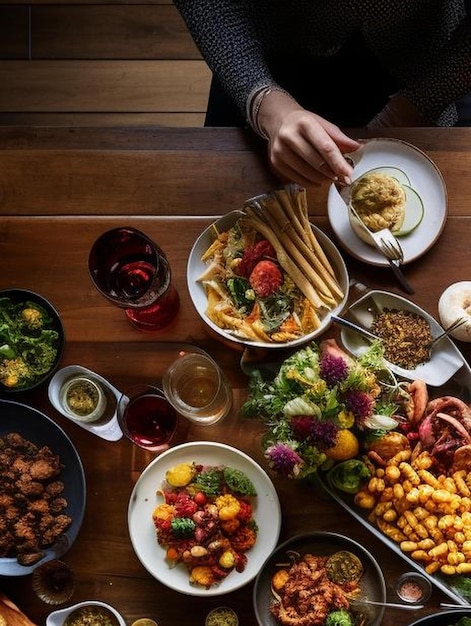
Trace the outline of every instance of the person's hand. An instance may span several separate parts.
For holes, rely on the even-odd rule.
[[[373,130],[385,127],[403,127],[424,126],[428,125],[418,110],[412,102],[405,97],[399,94],[395,94],[389,100],[382,110],[367,124],[367,128]]]
[[[271,167],[277,176],[283,181],[295,182],[305,187],[321,184],[327,180],[336,180],[347,185],[351,182],[352,167],[342,155],[360,149],[361,144],[343,133],[338,127],[312,112],[305,110],[287,94],[275,90],[268,94],[262,103],[259,112],[260,126],[268,137],[268,156]]]

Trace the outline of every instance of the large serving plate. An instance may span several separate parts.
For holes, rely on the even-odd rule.
[[[470,602],[447,584],[447,578],[428,574],[419,562],[414,560],[401,550],[398,544],[390,539],[368,520],[369,511],[364,511],[354,504],[352,495],[340,491],[330,484],[326,473],[320,472],[317,475],[319,482],[334,500],[338,503],[351,515],[379,539],[401,557],[409,566],[425,575],[433,585],[446,594],[460,605],[468,605]],[[451,395],[461,398],[464,402],[471,403],[471,369],[463,358],[464,364],[441,389],[435,389],[430,392],[432,397],[439,397],[443,395]]]
[[[19,403],[0,399],[0,437],[10,433],[18,433],[28,440],[40,447],[47,445],[53,453],[58,455],[64,467],[58,477],[64,484],[63,496],[67,499],[68,505],[65,511],[73,520],[71,525],[64,534],[60,536],[54,544],[44,550],[45,556],[37,563],[31,566],[25,566],[18,564],[16,558],[0,558],[0,575],[13,576],[29,575],[37,566],[49,560],[61,557],[71,546],[78,535],[84,516],[86,501],[86,487],[84,470],[79,455],[71,441],[64,431],[51,419],[36,409]]]
[[[408,370],[388,362],[388,367],[400,377],[408,379],[423,379],[428,385],[439,387],[443,385],[464,365],[465,361],[461,353],[449,337],[445,337],[435,347],[428,362],[422,363],[412,370]],[[434,338],[444,330],[432,316],[409,300],[393,293],[379,290],[371,290],[351,305],[348,310],[348,315],[366,329],[370,329],[373,322],[375,312],[390,309],[410,311],[423,317],[430,325],[431,333]],[[341,334],[342,344],[357,357],[371,344],[356,332],[343,328]]]
[[[274,349],[284,349],[296,347],[308,342],[325,332],[331,323],[330,313],[339,314],[343,309],[348,298],[349,286],[349,280],[346,265],[339,251],[330,239],[319,229],[315,226],[311,225],[315,235],[333,267],[344,295],[342,301],[331,311],[322,318],[320,326],[314,331],[294,340],[282,343],[255,341],[239,337],[233,333],[218,326],[206,315],[207,299],[205,287],[198,279],[208,266],[202,260],[202,255],[209,247],[216,237],[215,233],[229,230],[242,215],[243,211],[235,210],[223,216],[203,231],[194,244],[190,253],[187,266],[187,286],[193,303],[199,315],[212,330],[224,339],[237,344],[241,344],[252,347]]]
[[[273,576],[278,569],[277,564],[286,562],[288,552],[293,551],[301,555],[310,554],[318,556],[329,556],[338,551],[344,550],[352,552],[360,559],[364,567],[364,573],[361,580],[361,597],[372,601],[381,602],[386,601],[386,589],[384,577],[379,565],[371,553],[355,541],[345,536],[330,532],[314,532],[293,537],[277,547],[267,560],[257,577],[254,588],[253,595],[254,609],[259,626],[278,626],[278,622],[270,613],[270,607],[273,603],[274,599],[271,589],[271,581]],[[368,607],[370,619],[365,622],[365,626],[377,626],[381,623],[385,607]]]
[[[411,144],[397,139],[387,138],[377,138],[365,141],[360,149],[351,155],[354,162],[354,180],[369,170],[381,167],[395,167],[406,173],[414,189],[422,199],[425,211],[421,224],[412,232],[399,239],[404,253],[404,264],[410,263],[424,254],[434,245],[444,228],[448,211],[446,186],[439,169],[426,154]],[[341,246],[354,257],[373,265],[388,267],[388,262],[376,249],[362,241],[355,233],[351,227],[347,208],[335,186],[331,185],[328,195],[328,214],[331,225]]]
[[[163,584],[174,590],[188,595],[208,597],[228,593],[243,586],[255,578],[266,559],[277,544],[281,526],[281,511],[276,491],[270,479],[263,469],[246,454],[230,446],[214,442],[199,441],[182,444],[165,452],[155,459],[144,471],[137,482],[131,495],[128,510],[128,525],[132,544],[137,556],[148,572]],[[164,481],[166,471],[177,464],[194,462],[210,466],[229,466],[240,470],[246,474],[254,484],[257,494],[254,504],[253,512],[259,531],[256,543],[247,554],[248,561],[244,572],[232,572],[217,586],[208,589],[190,585],[189,574],[185,566],[181,564],[171,569],[165,558],[166,550],[157,543],[155,530],[152,519],[152,513],[156,506],[162,502],[162,498],[157,498],[156,493]]]

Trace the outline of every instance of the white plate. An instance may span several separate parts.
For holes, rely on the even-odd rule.
[[[432,351],[431,359],[410,371],[387,362],[392,371],[404,378],[411,379],[422,379],[429,385],[438,387],[446,383],[464,364],[464,358],[451,339],[445,336]],[[433,338],[444,330],[433,317],[412,302],[398,295],[384,291],[372,290],[363,296],[349,307],[348,312],[359,324],[368,329],[372,326],[374,313],[370,309],[372,304],[381,310],[385,308],[396,309],[411,311],[425,318],[430,326]],[[343,346],[356,356],[365,351],[370,343],[359,334],[342,327],[341,335]]]
[[[404,254],[404,264],[410,263],[428,251],[435,243],[443,230],[448,213],[446,185],[437,167],[425,153],[412,145],[401,140],[385,138],[366,140],[361,149],[351,155],[355,163],[353,179],[357,178],[370,169],[385,166],[396,167],[404,171],[411,181],[411,185],[420,196],[424,204],[424,216],[420,225],[411,233],[399,238]],[[363,242],[354,232],[350,225],[347,208],[334,185],[331,185],[328,195],[328,214],[331,225],[340,243],[353,257],[374,265],[388,267],[388,262],[376,249]]]
[[[216,237],[215,232],[215,226],[218,232],[223,232],[231,228],[243,212],[236,210],[223,216],[203,231],[196,241],[190,252],[187,267],[187,286],[194,305],[199,315],[210,328],[225,339],[233,342],[254,347],[281,349],[291,348],[308,342],[326,331],[331,323],[329,312],[321,321],[321,325],[314,331],[295,340],[282,343],[272,343],[258,342],[235,336],[230,332],[221,328],[211,321],[206,314],[207,298],[204,285],[197,280],[208,266],[200,259]],[[340,286],[344,294],[343,300],[330,312],[338,315],[343,309],[348,298],[349,280],[346,265],[338,250],[331,240],[319,229],[315,226],[311,225],[314,232],[322,248],[326,254],[338,278]]]
[[[266,559],[277,544],[281,526],[281,512],[277,493],[270,479],[263,469],[247,455],[236,449],[224,444],[203,441],[183,444],[170,449],[159,456],[145,469],[136,484],[131,495],[128,511],[128,522],[131,541],[136,554],[143,565],[154,577],[169,588],[188,595],[209,597],[228,593],[243,586],[255,578]],[[185,462],[193,462],[215,466],[220,465],[231,466],[244,472],[254,484],[257,494],[254,503],[254,517],[259,529],[258,537],[254,546],[247,554],[248,561],[244,572],[232,572],[216,587],[208,589],[190,585],[188,569],[182,564],[170,569],[165,559],[165,548],[158,545],[151,513],[163,499],[156,496],[156,492],[161,486],[167,470],[176,465]]]

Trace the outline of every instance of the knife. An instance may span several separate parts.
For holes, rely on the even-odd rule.
[[[345,318],[338,316],[334,314],[330,314],[330,319],[334,322],[351,330],[372,341],[381,339],[379,337],[364,327],[357,324]]]

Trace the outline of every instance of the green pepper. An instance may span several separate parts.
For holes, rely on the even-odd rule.
[[[7,359],[14,359],[17,355],[14,349],[8,344],[4,344],[0,346],[0,356],[2,356]]]
[[[342,462],[334,466],[328,473],[328,478],[332,486],[347,493],[354,494],[359,491],[366,480],[370,478],[370,472],[367,466],[363,461],[356,459],[351,459]]]

